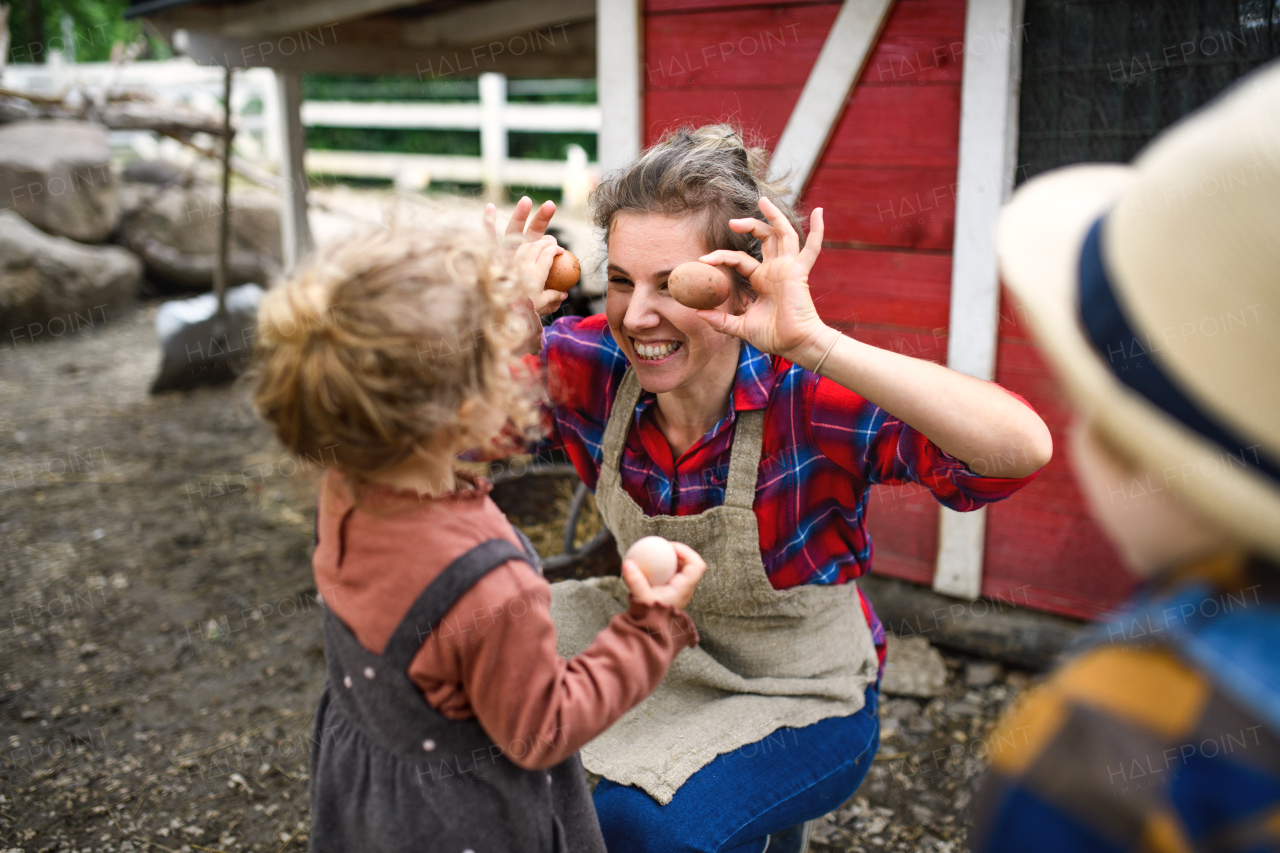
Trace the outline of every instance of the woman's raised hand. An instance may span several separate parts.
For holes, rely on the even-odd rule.
[[[811,216],[809,237],[802,249],[796,229],[768,197],[760,197],[759,206],[769,222],[748,218],[730,220],[730,228],[740,233],[749,233],[761,240],[763,263],[742,251],[718,250],[698,258],[702,262],[733,267],[750,281],[757,297],[739,316],[719,310],[700,310],[696,314],[717,330],[740,337],[764,352],[780,355],[794,362],[799,354],[811,350],[820,339],[825,343],[832,333],[818,315],[809,291],[808,275],[820,252],[823,234],[822,208],[815,208]]]
[[[531,260],[535,261],[533,267],[525,270],[526,274],[537,276],[539,291],[533,298],[535,308],[540,316],[544,316],[556,310],[567,295],[558,291],[542,288],[553,259],[564,250],[556,246],[555,237],[544,234],[557,209],[553,201],[545,201],[530,218],[533,206],[532,200],[524,195],[519,201],[501,239],[506,259],[527,268]],[[486,205],[482,218],[484,228],[491,238],[498,240],[496,227],[497,207],[491,203]],[[537,250],[527,248],[529,244],[542,243]],[[545,249],[549,245],[557,248],[548,254]]]

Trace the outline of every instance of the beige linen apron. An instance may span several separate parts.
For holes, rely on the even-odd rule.
[[[688,608],[701,636],[699,646],[682,650],[657,690],[580,751],[586,768],[619,784],[639,786],[664,806],[692,774],[718,755],[761,740],[780,727],[803,727],[830,717],[852,715],[864,707],[866,687],[876,679],[877,657],[855,585],[806,585],[775,591],[765,574],[753,504],[762,444],[764,410],[738,412],[724,504],[692,516],[647,516],[621,486],[619,468],[621,454],[641,388],[630,368],[623,379],[605,430],[596,502],[603,518],[616,537],[620,554],[642,535],[659,535],[686,543],[702,554],[709,566]],[[558,629],[558,653],[568,658],[583,651],[615,615],[627,607],[627,588],[619,577],[608,577],[552,584],[552,614]]]

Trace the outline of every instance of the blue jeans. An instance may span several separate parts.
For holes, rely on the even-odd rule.
[[[761,853],[768,835],[834,810],[853,795],[867,773],[879,745],[878,696],[874,684],[866,690],[866,706],[854,716],[827,718],[804,728],[781,728],[762,740],[721,755],[692,775],[664,807],[638,787],[620,785],[607,779],[600,780],[593,795],[608,853]]]

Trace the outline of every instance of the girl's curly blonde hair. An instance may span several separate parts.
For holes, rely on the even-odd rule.
[[[536,437],[540,420],[534,383],[513,353],[534,331],[514,304],[537,291],[537,284],[516,272],[494,241],[480,230],[444,224],[429,228],[387,227],[344,240],[327,248],[283,286],[266,294],[259,307],[257,344],[259,363],[254,403],[261,416],[272,424],[283,446],[299,456],[320,458],[326,449],[339,469],[356,474],[384,469],[442,438],[452,440],[469,436],[469,424],[460,422],[457,410],[467,398],[478,397],[507,411],[515,428],[528,438]],[[475,436],[478,445],[491,445],[497,436]]]

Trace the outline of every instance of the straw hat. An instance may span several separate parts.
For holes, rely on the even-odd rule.
[[[1023,304],[1024,312],[1079,408],[1112,441],[1151,474],[1131,483],[1130,496],[1167,489],[1186,498],[1206,517],[1273,556],[1280,556],[1280,63],[1243,79],[1219,100],[1181,121],[1146,148],[1131,165],[1080,165],[1055,170],[1028,181],[1002,210],[995,233],[1002,280]]]

